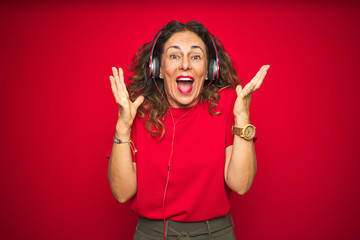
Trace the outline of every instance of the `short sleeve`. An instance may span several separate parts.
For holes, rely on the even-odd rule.
[[[108,159],[110,159],[112,148],[113,144],[109,144],[106,155],[107,160]]]
[[[136,120],[135,118],[134,123],[131,128],[131,134],[130,136],[133,143],[132,146],[136,148],[136,129],[135,124],[136,126],[135,122]],[[106,154],[106,158],[109,159],[110,159],[111,154],[113,145],[114,144],[112,140],[108,147]],[[136,162],[136,153],[135,155],[133,151],[131,152],[133,152],[132,157],[132,161],[135,162]]]

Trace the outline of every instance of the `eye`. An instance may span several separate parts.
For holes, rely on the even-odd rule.
[[[175,54],[171,54],[170,57],[172,59],[179,59],[179,56]]]
[[[202,59],[201,58],[201,56],[199,55],[194,55],[192,58],[196,60]]]

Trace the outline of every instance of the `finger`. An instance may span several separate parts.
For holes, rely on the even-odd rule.
[[[112,68],[112,72],[115,79],[118,77],[118,72],[117,68],[113,67]]]
[[[243,89],[241,85],[237,85],[235,91],[236,89],[237,96],[238,98],[242,98],[243,97],[242,94],[244,90]]]
[[[241,98],[245,98],[247,95],[251,93],[251,89],[253,88],[252,84],[250,84],[248,83],[243,89],[241,85],[238,85],[236,88],[237,96]]]
[[[122,68],[119,68],[119,71],[120,83],[122,86],[124,90],[125,95],[128,97],[129,97],[129,94],[128,94],[126,86],[124,80],[124,73]]]
[[[250,82],[242,89],[241,96],[244,97],[245,97],[252,92],[255,86],[256,86],[255,83],[251,82]]]
[[[261,86],[266,75],[268,70],[269,70],[270,66],[271,65],[265,65],[265,67],[260,77],[259,76],[259,80],[256,84],[254,91],[255,91],[261,87],[259,86]]]
[[[126,104],[126,101],[124,101],[124,97],[120,95],[119,91],[118,91],[116,86],[114,77],[112,76],[110,76],[110,80],[112,85],[112,92],[114,96],[115,100],[117,104],[122,105]]]
[[[115,78],[113,76],[109,76],[111,86],[113,95],[114,95],[115,100],[119,105],[120,100],[119,93],[118,95],[118,90],[115,82]]]
[[[143,96],[139,96],[134,102],[134,105],[136,109],[137,110],[140,105],[144,102],[144,97]]]
[[[257,73],[249,83],[252,83],[257,82],[265,66],[264,64]]]
[[[242,91],[242,86],[241,85],[237,85],[236,89],[237,95],[238,96],[240,96]]]
[[[242,97],[246,97],[253,92],[256,85],[253,83],[248,83],[245,87],[242,92]]]
[[[256,75],[252,80],[252,81],[249,83],[254,84],[253,92],[257,90],[261,85],[264,78],[266,74],[266,73],[270,66],[268,65],[263,65],[260,69]]]
[[[123,87],[120,82],[120,78],[118,70],[114,67],[112,67],[112,69],[113,75],[115,79],[115,83],[119,92],[119,93],[123,91]]]
[[[118,72],[116,68],[115,69],[115,73],[117,73],[116,81],[119,91],[119,95],[127,99],[129,99],[129,95],[126,88],[124,81],[123,71],[120,67]]]

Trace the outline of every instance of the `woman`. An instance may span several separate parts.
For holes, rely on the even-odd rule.
[[[112,68],[113,74],[110,78],[112,91],[119,108],[118,119],[109,163],[108,176],[112,192],[116,199],[121,202],[131,201],[131,208],[139,214],[139,220],[134,239],[220,239],[234,239],[233,225],[229,212],[229,200],[231,191],[241,194],[247,192],[252,184],[256,171],[256,158],[253,140],[255,129],[250,123],[249,110],[252,93],[260,87],[270,65],[264,65],[252,80],[243,89],[227,54],[218,40],[199,22],[182,23],[173,21],[163,27],[156,35],[151,43],[142,46],[134,59],[130,70],[134,72],[131,82],[126,89],[122,68]]]

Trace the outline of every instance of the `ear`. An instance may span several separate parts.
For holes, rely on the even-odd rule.
[[[161,67],[160,68],[159,78],[162,79],[163,79],[163,72]]]

